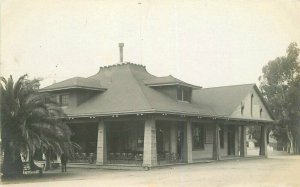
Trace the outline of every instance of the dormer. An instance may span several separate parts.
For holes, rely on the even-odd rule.
[[[200,89],[201,87],[189,84],[174,77],[170,75],[169,76],[163,77],[156,77],[144,80],[145,85],[157,90],[157,91],[161,92],[175,100],[180,101],[187,102],[191,103],[192,94],[192,90],[195,89]]]
[[[90,78],[75,77],[51,85],[46,87],[39,90],[39,92],[47,92],[51,94],[54,100],[61,104],[62,107],[66,107],[71,106],[75,107],[79,105],[91,97],[97,94],[104,92],[106,89],[101,86],[100,81]]]

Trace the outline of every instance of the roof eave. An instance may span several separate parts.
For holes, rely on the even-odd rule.
[[[176,86],[180,85],[181,86],[185,86],[190,87],[195,89],[199,89],[203,88],[201,86],[197,86],[185,83],[157,83],[153,84],[149,83],[148,85],[146,82],[145,86],[146,85],[150,87],[154,87],[167,86]]]
[[[105,91],[108,89],[104,88],[97,88],[93,87],[77,86],[67,86],[69,87],[57,88],[52,88],[46,89],[48,88],[40,89],[39,91],[40,93],[45,92],[61,91],[62,90],[78,89],[84,90],[97,91]]]
[[[158,110],[152,109],[154,110],[137,111],[119,112],[101,113],[87,114],[77,115],[79,114],[73,115],[67,115],[67,118],[75,118],[94,117],[103,117],[110,116],[134,115],[153,114],[157,114],[176,115],[184,116],[195,117],[208,118],[226,120],[238,121],[251,122],[266,123],[270,123],[272,124],[276,122],[272,120],[256,119],[249,119],[239,118],[235,118],[224,116],[212,115],[208,114],[194,113],[183,112],[173,111],[168,111]]]

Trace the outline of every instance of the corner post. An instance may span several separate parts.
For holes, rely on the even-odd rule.
[[[262,125],[261,128],[260,144],[260,153],[259,151],[260,156],[263,156],[268,157],[267,144],[267,127],[264,125]]]
[[[216,160],[220,160],[220,144],[219,129],[220,129],[218,124],[216,122],[213,135],[213,159]]]
[[[242,157],[246,157],[247,155],[247,151],[246,136],[246,128],[245,126],[241,126],[241,145],[240,150],[241,148],[240,152],[240,156]]]
[[[191,121],[188,119],[186,122],[186,124],[184,130],[184,159],[186,163],[193,163],[192,152],[192,128]]]
[[[106,163],[107,159],[107,153],[106,136],[106,128],[103,120],[100,120],[98,124],[98,129],[97,146],[97,159],[96,161],[97,165],[104,165]]]
[[[144,143],[143,162],[143,166],[148,167],[152,167],[157,165],[157,157],[156,138],[156,128],[155,119],[151,116],[147,116],[145,119],[144,138]]]
[[[240,145],[239,147],[240,139],[239,126],[237,125],[235,125],[234,128],[235,145],[235,156],[239,156],[240,154]]]

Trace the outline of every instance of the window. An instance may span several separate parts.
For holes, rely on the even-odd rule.
[[[250,107],[250,113],[252,117],[253,115],[253,96],[254,98],[253,94],[251,94],[251,98]]]
[[[143,148],[144,144],[144,129],[143,128],[139,128],[138,130],[137,141],[137,147],[139,148]]]
[[[241,103],[241,115],[245,114],[244,113],[244,105],[245,104]]]
[[[177,100],[184,101],[192,102],[191,101],[191,88],[187,87],[179,86],[177,88]]]
[[[69,95],[65,94],[66,95],[59,95],[59,102],[61,105],[62,106],[68,106],[69,102]]]
[[[193,125],[192,128],[192,141],[193,149],[204,149],[205,133],[205,129],[203,125],[202,125],[196,124],[198,125]]]
[[[260,108],[260,117],[262,117],[262,114],[263,110],[264,109]]]
[[[224,126],[220,126],[219,132],[220,144],[220,148],[224,148]]]

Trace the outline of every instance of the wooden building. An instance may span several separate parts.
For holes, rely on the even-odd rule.
[[[65,120],[75,135],[71,138],[83,148],[77,154],[78,162],[89,162],[98,165],[112,165],[124,164],[147,167],[153,167],[166,164],[187,163],[193,163],[203,160],[218,160],[230,157],[247,157],[246,140],[246,127],[255,125],[261,128],[260,155],[267,156],[267,126],[273,123],[273,118],[259,90],[255,84],[251,84],[210,88],[204,88],[186,83],[172,76],[157,77],[147,72],[145,66],[129,63],[122,63],[101,68],[98,73],[87,78],[76,77],[51,85],[40,90],[42,92],[49,92],[60,102],[67,116]]]

